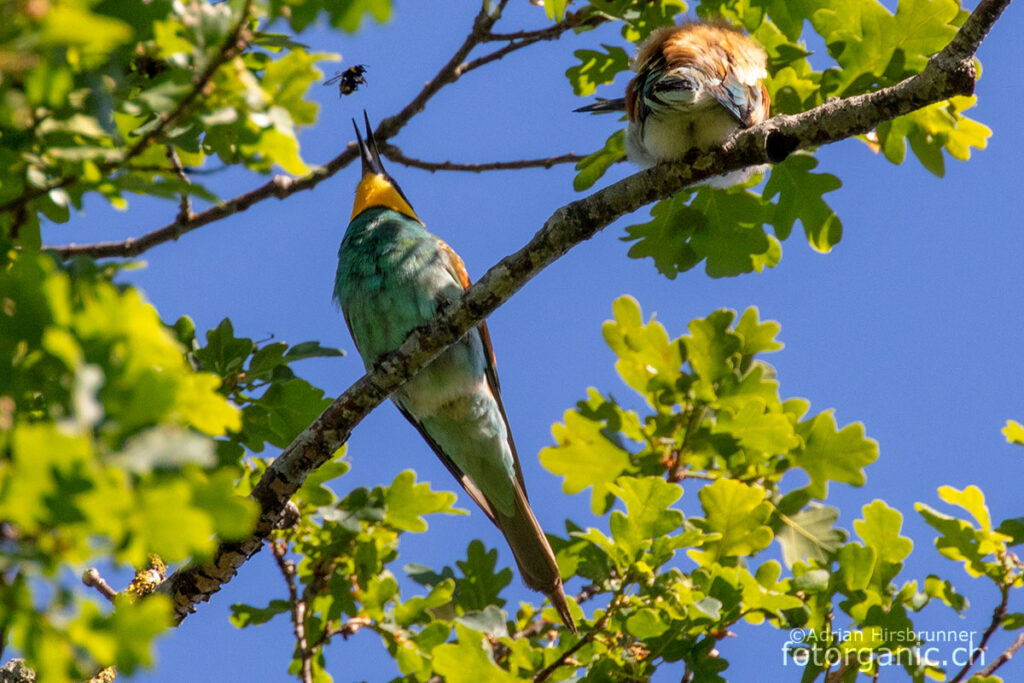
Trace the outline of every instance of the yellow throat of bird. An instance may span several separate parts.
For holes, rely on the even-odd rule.
[[[422,223],[409,204],[394,184],[384,175],[372,173],[367,173],[361,180],[357,188],[351,219],[353,219],[365,210],[375,207],[381,207],[388,208],[407,216]]]

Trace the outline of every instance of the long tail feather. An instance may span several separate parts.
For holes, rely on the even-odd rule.
[[[602,113],[617,112],[621,113],[626,111],[626,102],[625,98],[620,98],[608,99],[598,98],[594,103],[575,109],[574,112],[587,113]]]
[[[576,626],[570,613],[561,578],[553,552],[540,526],[533,513],[521,488],[517,484],[515,500],[515,515],[511,517],[500,514],[497,515],[496,523],[508,542],[513,552],[522,577],[527,586],[548,596],[565,626],[573,633],[577,632]]]

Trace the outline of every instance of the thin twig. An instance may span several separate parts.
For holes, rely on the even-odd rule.
[[[742,168],[780,161],[789,152],[842,140],[871,130],[882,122],[960,94],[973,93],[975,70],[971,57],[950,64],[945,49],[930,60],[922,72],[881,91],[830,102],[796,116],[777,116],[742,132],[719,149],[705,151],[681,162],[659,165],[626,178],[556,210],[529,243],[491,268],[453,304],[445,308],[432,322],[412,332],[399,349],[378,359],[370,371],[346,390],[273,461],[250,494],[262,509],[253,533],[242,541],[222,542],[212,561],[178,570],[167,582],[163,590],[172,595],[176,618],[179,622],[235,575],[239,567],[260,549],[289,498],[297,491],[309,473],[329,460],[363,418],[406,380],[499,307],[542,270],[580,242],[590,238],[618,218],[656,200],[672,196],[681,189],[708,178]],[[982,0],[947,49],[955,49],[963,32],[976,30],[978,22],[993,21],[1010,0]]]
[[[558,40],[566,31],[583,25],[587,25],[595,27],[608,20],[602,15],[592,14],[587,8],[574,13],[567,14],[562,21],[544,29],[532,31],[519,32],[518,34],[498,34],[488,33],[482,40],[489,42],[499,40],[509,40],[508,44],[486,55],[460,66],[460,75],[467,73],[516,51],[540,41]]]
[[[534,678],[534,683],[542,683],[548,679],[555,671],[568,663],[569,658],[594,639],[595,635],[595,631],[590,631],[586,635],[560,655],[557,659],[538,673]]]
[[[513,41],[534,39],[539,40],[550,40],[558,37],[567,30],[584,26],[595,27],[609,20],[606,15],[593,13],[590,8],[584,8],[576,12],[568,12],[559,23],[541,29],[517,31],[518,32],[500,33],[491,32],[486,37],[486,42]]]
[[[138,165],[130,164],[123,167],[126,171],[151,172],[169,174],[177,174],[176,168],[152,164],[146,165]],[[209,168],[201,168],[182,165],[182,171],[189,175],[210,175],[226,171],[233,167],[227,164],[223,164]]]
[[[397,163],[410,167],[431,171],[460,171],[476,173],[499,170],[516,170],[532,168],[543,168],[548,169],[555,165],[569,163],[575,163],[586,157],[571,153],[546,158],[478,163],[460,163],[448,161],[440,162],[431,162],[409,157],[398,147],[391,145],[384,145],[380,152],[389,159]]]
[[[165,148],[165,153],[175,173],[184,184],[190,185],[191,181],[186,173],[175,149],[172,145],[168,144]],[[176,223],[185,223],[193,217],[190,195],[186,192],[182,192],[179,207],[179,212],[176,218]]]
[[[1011,659],[1024,645],[1024,633],[1020,633],[1011,645],[1006,648],[995,661],[980,671],[979,675],[983,677],[993,676],[992,674]]]
[[[531,622],[521,630],[514,633],[511,638],[515,640],[537,636],[544,632],[547,629],[557,629],[556,625],[541,618]],[[580,605],[601,593],[601,588],[595,584],[587,584],[578,594],[574,596],[575,601]],[[495,647],[495,659],[498,660],[504,657],[508,652],[506,647],[503,651]]]
[[[296,582],[296,570],[294,562],[286,558],[287,544],[283,541],[275,541],[270,544],[272,553],[287,585],[294,633],[296,640],[296,649],[300,658],[300,675],[303,683],[313,683],[312,661],[313,653],[307,642],[305,620],[306,604],[305,600],[299,598]]]
[[[117,596],[117,592],[104,580],[97,569],[93,568],[86,569],[82,576],[82,583],[88,587],[94,588],[105,598],[112,603]]]
[[[488,14],[486,4],[475,17],[472,29],[458,49],[439,71],[399,113],[381,120],[374,133],[379,142],[394,137],[401,128],[414,116],[423,111],[428,101],[443,87],[458,80],[463,73],[460,68],[471,51],[484,40],[500,16],[501,11],[506,3],[502,1],[496,9],[494,14]]]
[[[354,617],[344,622],[337,627],[326,629],[320,639],[314,645],[314,647],[329,643],[332,638],[339,635],[344,639],[346,639],[357,633],[363,628],[371,626],[373,622],[367,617]]]
[[[981,641],[971,654],[969,660],[949,683],[958,683],[962,681],[987,648],[989,640],[1000,626],[1007,609],[1011,586],[1005,584],[1000,586],[1001,600],[993,611],[992,618],[989,625],[983,633]]]
[[[676,461],[671,469],[667,478],[671,482],[676,483],[684,479],[687,475],[684,458],[682,457],[692,441],[692,438],[702,423],[707,413],[707,407],[702,404],[699,408],[695,406],[691,414],[686,426],[682,443],[679,448],[676,457]]]
[[[574,644],[568,648],[554,661],[535,675],[533,679],[534,683],[543,683],[559,668],[566,665],[571,657],[583,647],[590,642],[607,627],[611,617],[621,606],[622,594],[624,583],[613,597],[602,617]]]
[[[487,64],[501,59],[505,56],[542,40],[541,38],[532,38],[512,42],[492,52],[477,58],[460,66],[460,75],[468,73]]]

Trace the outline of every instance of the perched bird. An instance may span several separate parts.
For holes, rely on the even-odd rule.
[[[324,82],[323,85],[332,85],[338,83],[339,98],[353,93],[358,89],[360,85],[366,85],[367,81],[364,75],[368,69],[365,65],[359,64],[347,68],[343,71],[336,72],[334,76]]]
[[[736,131],[764,121],[769,115],[770,97],[762,81],[766,76],[766,53],[740,31],[722,26],[694,22],[655,30],[639,48],[632,65],[636,75],[628,85],[625,98],[601,101],[576,110],[584,112],[625,111],[629,120],[625,144],[629,160],[644,168],[659,162],[682,159],[692,149],[705,149],[719,146]],[[730,174],[730,184],[743,180]]]
[[[575,632],[554,554],[529,505],[520,465],[501,398],[487,325],[482,322],[391,395],[394,402],[472,498],[505,536],[526,585],[549,596],[567,628]],[[341,244],[334,294],[367,370],[381,355],[397,349],[413,329],[431,321],[442,307],[458,299],[470,283],[462,260],[444,241],[427,231],[396,182],[384,170],[366,112],[366,140],[355,129],[362,160],[362,178],[357,188],[351,220]]]

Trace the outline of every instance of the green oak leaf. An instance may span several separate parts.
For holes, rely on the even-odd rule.
[[[214,372],[222,377],[241,371],[244,362],[252,352],[253,344],[252,339],[235,337],[232,323],[229,318],[224,318],[217,327],[206,332],[207,345],[195,352],[196,359],[200,362],[202,369]]]
[[[934,575],[929,575],[925,580],[925,591],[929,598],[937,598],[942,602],[953,609],[958,613],[962,614],[968,608],[968,602],[967,598],[957,592],[950,582],[942,579]]]
[[[260,608],[245,604],[238,603],[230,605],[231,615],[228,620],[237,628],[244,628],[248,626],[260,625],[268,622],[277,615],[289,613],[292,605],[286,600],[276,599],[271,601],[266,607]]]
[[[996,531],[1008,537],[1007,545],[1012,546],[1024,543],[1024,517],[1017,517],[1004,520],[997,527]]]
[[[785,564],[791,568],[795,563],[813,559],[823,562],[845,542],[847,536],[846,532],[834,526],[839,516],[839,509],[826,506],[814,506],[799,511],[781,520],[776,532],[776,537],[781,547]]]
[[[627,295],[618,298],[613,304],[614,320],[605,322],[601,329],[606,342],[619,358],[616,364],[616,369],[624,382],[647,399],[650,404],[655,405],[651,395],[660,390],[671,390],[678,375],[683,361],[682,348],[677,340],[670,340],[664,327],[653,319],[645,324],[639,302]]]
[[[671,625],[662,620],[658,611],[654,609],[645,607],[638,610],[633,614],[629,616],[625,623],[626,629],[631,635],[644,639],[657,637],[661,635],[670,628]]]
[[[624,130],[618,130],[609,137],[602,148],[588,155],[576,163],[575,168],[578,172],[573,181],[573,186],[576,191],[583,191],[593,186],[605,173],[612,165],[625,158],[624,140],[625,134]]]
[[[839,570],[838,574],[841,581],[849,591],[862,591],[867,589],[870,584],[878,557],[874,547],[862,545],[858,543],[849,543],[840,548],[838,554]]]
[[[101,613],[95,603],[83,602],[81,614],[69,625],[68,634],[75,643],[89,651],[96,661],[108,666],[116,666],[121,673],[130,674],[140,667],[149,667],[153,665],[153,642],[156,637],[171,627],[171,599],[167,596],[155,594],[136,601],[125,595],[117,595],[114,600],[115,609],[107,615]]]
[[[508,566],[496,572],[498,553],[496,549],[486,550],[482,542],[474,538],[467,547],[467,557],[465,561],[455,561],[464,576],[456,581],[456,602],[467,610],[483,610],[492,605],[500,607],[505,605],[505,600],[500,597],[500,592],[512,582],[513,571]]]
[[[854,520],[854,529],[866,546],[874,549],[880,562],[900,563],[908,557],[913,547],[913,541],[899,535],[903,518],[900,512],[886,505],[883,501],[876,500],[863,508],[864,520]]]
[[[917,502],[914,507],[929,525],[936,529],[942,535],[935,540],[936,547],[942,555],[955,561],[963,562],[969,575],[976,577],[985,574],[987,567],[984,561],[986,554],[981,552],[981,544],[975,530],[969,522],[943,513],[923,503]]]
[[[347,443],[332,454],[331,459],[311,472],[306,478],[294,498],[297,503],[320,507],[332,504],[336,499],[335,493],[324,484],[345,474],[350,468],[349,464],[342,459],[347,451]]]
[[[520,679],[497,666],[490,655],[490,648],[484,639],[483,634],[457,622],[455,628],[458,642],[441,645],[434,648],[432,652],[434,671],[441,676],[449,683],[477,683],[484,681],[495,683],[517,683]]]
[[[607,487],[626,505],[626,515],[616,509],[611,515],[610,528],[616,543],[628,554],[633,554],[642,548],[647,541],[667,535],[681,526],[683,519],[683,513],[669,507],[682,496],[682,488],[659,477],[651,476],[641,478],[621,477]]]
[[[728,434],[737,440],[743,448],[752,449],[766,454],[785,453],[800,444],[789,418],[779,409],[769,410],[765,401],[757,396],[753,396],[742,402],[731,401],[732,410],[718,412],[716,421],[711,430],[713,434]]]
[[[566,75],[573,87],[575,94],[579,96],[586,96],[594,93],[597,85],[609,84],[613,82],[617,74],[629,68],[629,57],[625,50],[617,46],[602,45],[604,52],[586,49],[574,51],[574,55],[579,59],[580,63],[568,69]]]
[[[861,487],[865,482],[863,468],[876,460],[878,456],[878,444],[873,440],[865,437],[863,425],[859,423],[850,424],[839,431],[831,411],[826,411],[797,425],[797,433],[804,441],[804,445],[792,454],[793,464],[805,470],[810,478],[809,490],[813,497],[823,500],[827,497],[829,480]]]
[[[817,166],[817,160],[809,154],[799,153],[792,155],[780,164],[774,165],[763,192],[764,199],[770,200],[777,195],[772,222],[779,239],[787,239],[796,221],[800,220],[810,245],[817,251],[827,253],[841,240],[842,226],[837,215],[825,201],[822,195],[840,188],[841,182],[835,175],[810,172]]]
[[[565,493],[572,495],[592,486],[591,507],[595,514],[604,514],[612,502],[606,485],[614,482],[621,474],[636,470],[628,452],[605,437],[603,421],[586,418],[577,411],[567,411],[564,415],[564,423],[556,423],[551,427],[557,446],[543,448],[539,455],[540,462],[550,472],[564,477],[563,486]]]
[[[428,526],[422,515],[435,513],[456,514],[469,514],[464,510],[452,508],[457,496],[451,491],[432,491],[428,483],[416,483],[416,474],[411,470],[405,470],[397,475],[385,494],[386,512],[385,522],[395,529],[419,533],[427,530]]]
[[[623,241],[636,241],[628,250],[628,257],[637,259],[651,257],[658,272],[673,280],[680,273],[690,270],[700,262],[701,258],[690,243],[695,227],[704,221],[702,214],[688,204],[691,195],[686,189],[671,198],[659,201],[650,210],[652,221],[627,227]]]
[[[1003,428],[1002,433],[1008,442],[1020,445],[1024,445],[1024,426],[1013,420],[1007,420],[1006,426]]]
[[[691,558],[703,565],[736,555],[752,555],[768,546],[773,538],[772,530],[766,524],[772,512],[771,504],[765,500],[765,490],[735,480],[719,479],[702,488],[698,494],[706,516],[701,525],[705,532],[721,534],[721,538],[705,542],[703,551],[690,551]]]
[[[628,227],[624,241],[636,241],[627,254],[632,258],[652,257],[659,272],[671,279],[706,259],[705,270],[710,277],[732,276],[754,271],[759,272],[778,263],[781,257],[781,246],[775,237],[764,232],[764,223],[771,217],[761,197],[742,186],[721,189],[702,186],[657,203],[651,208],[651,222]]]
[[[735,359],[742,346],[742,340],[730,327],[735,317],[735,311],[720,309],[703,318],[693,320],[687,325],[691,335],[681,337],[686,351],[686,357],[698,380],[694,384],[694,393],[699,400],[712,401],[716,398],[716,383],[733,376]]]
[[[776,339],[781,330],[781,326],[778,322],[770,320],[762,322],[759,319],[759,312],[757,307],[751,306],[746,309],[735,326],[734,332],[742,338],[741,350],[744,356],[752,357],[757,354],[777,351],[784,348],[784,344]]]

